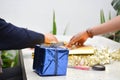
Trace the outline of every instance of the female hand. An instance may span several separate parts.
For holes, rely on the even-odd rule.
[[[67,46],[68,48],[72,48],[73,44],[75,47],[79,47],[82,46],[87,39],[87,38],[91,37],[90,36],[87,31],[82,31],[84,32],[81,32],[73,36],[70,40],[70,41]]]

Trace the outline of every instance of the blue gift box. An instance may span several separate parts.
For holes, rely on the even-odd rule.
[[[67,70],[68,58],[69,50],[65,48],[57,47],[44,46],[36,45],[35,50],[33,64],[33,68],[35,71],[37,73],[41,76],[51,75],[52,76],[62,75],[66,75]]]

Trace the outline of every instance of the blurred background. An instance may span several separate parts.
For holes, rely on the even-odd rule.
[[[0,17],[4,19],[8,22],[12,23],[17,26],[27,28],[31,30],[38,31],[36,32],[49,33],[51,30],[52,32],[53,20],[53,12],[55,12],[55,16],[57,29],[57,34],[59,35],[63,35],[65,28],[67,27],[66,31],[66,35],[73,35],[80,31],[82,31],[90,27],[92,27],[98,24],[100,24],[100,10],[102,9],[104,12],[105,17],[107,20],[109,12],[111,12],[111,18],[115,17],[116,13],[111,4],[112,0],[0,0]]]

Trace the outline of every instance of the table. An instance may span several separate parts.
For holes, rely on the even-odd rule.
[[[111,63],[113,64],[109,64],[105,65],[106,69],[105,71],[97,71],[91,70],[87,71],[85,70],[81,70],[69,68],[67,68],[67,75],[65,76],[52,76],[42,77],[35,73],[32,68],[33,64],[32,53],[33,50],[28,49],[24,49],[22,50],[22,54],[21,58],[22,60],[22,64],[23,74],[24,80],[120,80],[120,62],[116,62],[118,61]],[[87,45],[91,45],[97,48],[100,48],[107,47],[112,51],[118,49],[120,49],[120,43],[115,42],[106,38],[99,36],[95,36],[94,38],[90,39],[89,39],[84,43]],[[66,36],[56,36],[60,41],[65,40],[63,41],[68,41],[70,38],[70,36],[64,37]]]

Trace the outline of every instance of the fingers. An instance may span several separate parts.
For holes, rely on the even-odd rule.
[[[78,34],[74,36],[70,39],[70,41],[67,46],[67,47],[71,48],[69,47],[72,47],[72,45],[80,45],[82,43],[79,43],[80,39],[80,35]]]
[[[77,47],[83,46],[83,44],[86,40],[88,38],[88,34],[87,36],[86,32],[81,32],[71,38],[70,41],[67,46],[68,48],[72,48],[73,44],[76,48]]]
[[[46,34],[45,35],[45,43],[57,43],[58,42],[57,38],[52,34],[48,33]]]
[[[67,45],[68,48],[72,48],[79,47],[83,45],[83,42],[81,42],[81,38],[79,41],[71,40]]]
[[[71,39],[69,43],[68,43],[66,47],[68,47],[68,48],[72,47],[73,44],[74,46],[74,39]]]
[[[75,44],[69,44],[65,46],[70,49],[72,49],[77,48],[84,45],[82,44],[84,43],[78,42],[73,43]]]

